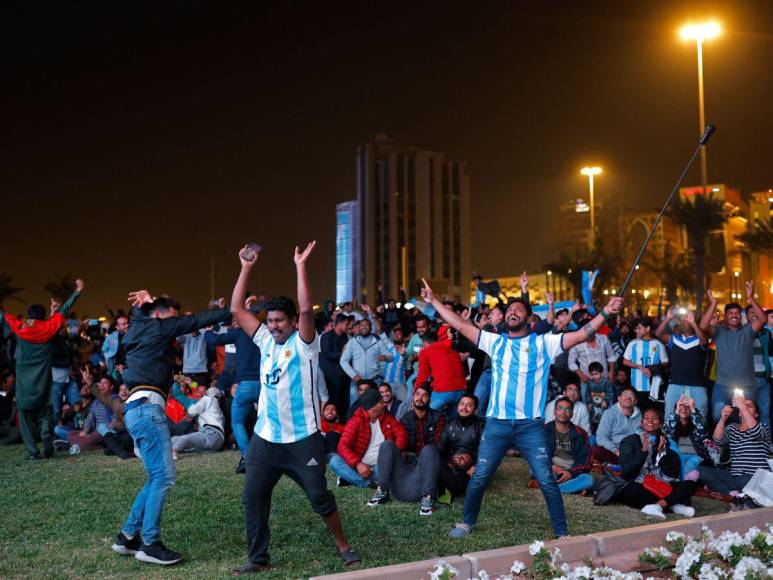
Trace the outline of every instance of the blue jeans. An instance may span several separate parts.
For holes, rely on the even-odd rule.
[[[56,425],[54,428],[54,433],[56,438],[62,440],[67,441],[69,433],[75,430],[71,428],[63,425]]]
[[[245,425],[248,417],[258,399],[260,391],[260,382],[253,380],[246,380],[238,383],[235,395],[232,403],[231,410],[232,428],[235,440],[242,456],[245,456],[249,447],[249,436]]]
[[[561,492],[553,474],[551,459],[547,451],[548,444],[543,419],[504,420],[488,417],[481,440],[475,472],[469,482],[464,503],[464,524],[474,526],[477,522],[485,489],[493,478],[507,449],[517,447],[527,462],[544,496],[555,534],[559,536],[568,535],[568,531]]]
[[[694,398],[696,407],[701,413],[704,419],[708,419],[708,400],[706,388],[702,386],[693,386],[674,384],[669,384],[665,397],[665,402],[664,417],[667,418],[674,412],[677,403],[682,394]]]
[[[457,407],[458,403],[465,391],[463,390],[456,391],[440,392],[435,391],[431,394],[430,403],[430,408],[436,410],[442,410],[446,407],[445,414],[449,417],[454,417],[457,413]]]
[[[58,420],[61,412],[63,396],[63,394],[68,404],[72,405],[81,400],[80,392],[76,380],[72,378],[67,382],[52,382],[52,406],[55,419]]]
[[[587,473],[582,473],[564,483],[558,484],[559,488],[562,493],[569,494],[579,493],[579,492],[593,488],[594,482],[593,477]]]
[[[96,425],[95,431],[104,438],[107,433],[112,433],[116,435],[117,431],[109,427],[109,423],[100,423]]]
[[[770,399],[771,389],[770,384],[766,378],[762,377],[757,377],[756,402],[760,417],[760,421],[770,429],[771,422],[770,407]]]
[[[474,395],[478,398],[478,414],[485,417],[487,412],[490,398],[491,388],[491,369],[490,367],[483,370],[479,378],[474,391]]]
[[[371,476],[366,479],[361,476],[356,469],[349,466],[341,456],[336,453],[330,457],[329,465],[335,474],[345,480],[360,488],[366,488],[372,483],[378,481],[377,470],[377,465],[370,466],[372,470]]]
[[[132,537],[140,531],[145,545],[160,540],[160,520],[166,495],[170,487],[175,484],[175,468],[172,456],[171,440],[164,410],[160,406],[147,402],[127,410],[124,416],[126,427],[139,451],[148,479],[134,500],[130,513],[122,528],[125,535]]]

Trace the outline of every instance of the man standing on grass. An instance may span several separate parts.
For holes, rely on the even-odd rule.
[[[618,313],[622,304],[621,297],[613,297],[597,316],[577,331],[559,335],[549,334],[538,335],[530,332],[527,320],[531,313],[528,304],[522,299],[516,299],[508,306],[505,318],[505,332],[500,335],[481,330],[469,321],[459,316],[435,297],[425,279],[422,295],[425,302],[432,305],[443,320],[474,343],[491,357],[492,365],[491,401],[486,414],[486,422],[474,474],[469,483],[464,502],[464,521],[456,526],[449,534],[456,538],[466,537],[476,525],[485,489],[493,478],[506,451],[515,445],[526,460],[542,491],[556,536],[567,536],[568,532],[561,493],[553,473],[543,416],[546,402],[550,361],[560,353],[591,338],[611,315]]]
[[[131,392],[124,409],[124,422],[139,451],[148,479],[134,500],[130,513],[111,549],[122,555],[133,555],[140,561],[162,565],[175,564],[182,559],[180,554],[167,548],[160,540],[160,519],[167,491],[175,482],[175,469],[172,454],[172,445],[165,412],[166,400],[171,386],[176,351],[171,343],[174,338],[230,319],[230,312],[224,308],[204,311],[197,314],[178,317],[179,304],[168,297],[152,298],[145,289],[128,294],[133,306],[131,322],[122,343],[125,347],[127,366],[122,377]]]
[[[37,444],[37,440],[42,440],[45,458],[51,458],[55,452],[52,439],[54,422],[52,407],[52,357],[55,337],[64,324],[66,315],[84,288],[84,281],[78,278],[75,291],[57,312],[58,305],[52,298],[51,309],[51,317],[45,321],[45,309],[43,305],[33,304],[28,309],[27,318],[22,319],[6,314],[2,317],[5,323],[17,337],[16,380],[16,402],[22,438],[30,460],[42,459]]]
[[[299,313],[293,301],[286,297],[275,297],[266,304],[267,321],[264,325],[251,313],[245,309],[241,301],[246,292],[249,274],[257,259],[257,253],[251,253],[248,246],[239,251],[241,270],[233,291],[231,309],[242,330],[254,339],[261,351],[261,384],[257,420],[246,458],[246,476],[242,500],[244,505],[248,562],[232,572],[237,576],[265,571],[270,568],[269,547],[269,520],[273,490],[282,475],[287,475],[304,489],[315,511],[321,516],[334,536],[338,552],[346,565],[358,564],[360,559],[350,546],[344,534],[334,496],[327,488],[325,473],[325,446],[319,427],[320,404],[316,383],[319,368],[320,340],[315,328],[311,295],[305,263],[317,243],[312,241],[303,252],[295,248],[294,261],[296,266]]]

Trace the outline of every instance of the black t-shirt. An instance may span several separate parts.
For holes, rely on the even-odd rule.
[[[706,348],[700,344],[700,339],[696,336],[686,337],[682,335],[673,334],[667,346],[669,351],[670,367],[670,383],[675,385],[694,386],[705,386],[706,362]]]

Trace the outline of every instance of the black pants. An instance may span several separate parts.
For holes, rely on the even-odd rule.
[[[350,391],[351,380],[346,374],[342,372],[325,372],[324,375],[330,401],[334,404],[342,421],[346,418],[350,405],[349,397]]]
[[[37,441],[42,441],[44,447],[53,446],[53,427],[54,423],[52,407],[50,405],[41,409],[27,410],[19,409],[19,422],[23,442],[27,451],[30,456],[36,456],[40,454],[37,445]]]
[[[642,484],[635,482],[631,482],[623,488],[615,499],[616,501],[637,509],[641,509],[647,505],[657,503],[660,499],[644,488]],[[690,499],[696,490],[697,484],[692,481],[679,481],[670,483],[673,492],[664,498],[668,506],[672,506],[676,504],[690,505]]]
[[[439,469],[438,482],[438,489],[440,493],[445,489],[451,492],[452,497],[464,496],[470,477],[465,471],[455,469],[446,464],[442,464]]]
[[[378,482],[382,489],[391,491],[399,501],[417,501],[425,495],[436,496],[436,492],[439,463],[439,453],[434,445],[426,445],[421,451],[416,462],[406,463],[403,459],[400,451],[393,441],[385,441],[380,445],[377,463]]]
[[[116,433],[107,432],[104,437],[105,448],[104,453],[106,455],[116,455],[124,459],[130,458],[134,456],[133,451],[134,443],[132,438],[127,431],[120,431]]]
[[[256,435],[252,437],[246,459],[246,475],[242,499],[245,515],[245,523],[249,562],[258,565],[266,565],[270,563],[268,550],[270,533],[268,525],[271,507],[272,491],[282,475],[286,475],[292,479],[305,491],[314,511],[323,517],[330,516],[338,509],[332,492],[328,490],[325,475],[325,454],[323,437],[319,432],[314,435],[293,443],[282,444],[269,442]]]

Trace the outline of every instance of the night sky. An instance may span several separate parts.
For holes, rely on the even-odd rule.
[[[643,2],[286,2],[233,4],[196,2],[142,10],[132,3],[4,3],[2,15],[2,217],[0,270],[28,289],[22,296],[26,302],[48,300],[41,287],[57,273],[71,271],[87,279],[88,288],[77,311],[95,316],[124,303],[128,290],[143,288],[177,297],[185,307],[199,309],[208,301],[210,258],[216,258],[216,293],[229,296],[237,269],[236,250],[249,239],[265,246],[250,289],[275,293],[294,292],[293,246],[316,238],[320,244],[310,266],[315,303],[334,296],[335,203],[355,198],[356,146],[382,131],[402,142],[445,152],[468,162],[473,198],[473,267],[488,277],[536,269],[553,257],[546,249],[561,230],[554,213],[558,202],[585,194],[587,182],[578,169],[591,162],[605,168],[596,188],[601,201],[623,198],[626,208],[655,208],[664,199],[698,141],[696,47],[677,38],[680,24],[713,16],[723,24],[723,36],[705,45],[707,119],[718,127],[708,152],[710,181],[723,181],[749,192],[773,187],[773,118],[770,93],[773,68],[773,2]],[[700,180],[697,162],[688,181]]]

